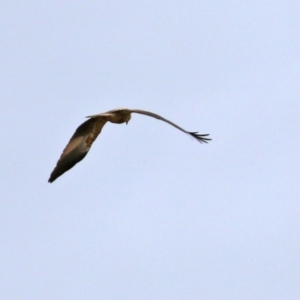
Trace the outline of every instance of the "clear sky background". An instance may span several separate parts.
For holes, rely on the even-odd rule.
[[[299,190],[300,152],[300,1],[158,1],[0,1],[0,57],[1,137],[0,282],[0,300],[22,299],[187,300],[231,300],[300,299],[300,194]],[[107,124],[84,160],[50,185],[47,180],[69,138],[87,116],[119,107],[139,108],[152,111],[172,120],[187,130],[211,134],[213,142],[203,145],[164,123],[148,117],[134,114],[128,125]]]

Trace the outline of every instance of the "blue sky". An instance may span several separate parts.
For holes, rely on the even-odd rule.
[[[22,2],[2,1],[0,5],[0,92],[2,107],[0,122],[2,147],[0,231],[0,299],[145,299],[179,300],[300,299],[300,195],[299,188],[300,158],[299,123],[300,101],[300,4],[296,1],[133,1],[33,1]],[[160,114],[188,130],[211,134],[213,142],[202,145],[166,124],[151,118],[134,114],[128,125],[107,124],[84,160],[50,185],[47,180],[69,138],[87,115],[104,112],[118,107],[139,108]]]

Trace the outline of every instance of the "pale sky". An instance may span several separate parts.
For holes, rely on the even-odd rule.
[[[2,169],[1,173],[0,248],[0,300],[64,299],[145,300],[300,300],[300,198],[299,185],[300,161],[300,1],[146,1],[0,1],[0,96],[2,100],[0,126]],[[204,146],[167,124],[145,116],[133,115],[128,125],[107,124],[84,160],[50,185],[47,180],[68,140],[87,115],[99,113],[119,107],[138,108],[155,112],[191,131],[210,134],[214,141]]]

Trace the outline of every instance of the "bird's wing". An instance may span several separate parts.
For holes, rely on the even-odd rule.
[[[56,166],[52,172],[48,181],[51,183],[65,172],[72,168],[75,164],[79,162],[85,157],[93,143],[101,131],[106,122],[105,118],[98,117],[96,118],[91,118],[83,123],[78,127],[63,151],[56,165]]]
[[[147,111],[136,109],[130,109],[131,114],[132,113],[136,113],[146,115],[157,119],[165,122],[171,125],[185,133],[191,136],[201,143],[206,143],[212,139],[208,138],[206,137],[210,135],[208,134],[200,134],[197,132],[190,132],[185,130],[176,124],[154,113]]]

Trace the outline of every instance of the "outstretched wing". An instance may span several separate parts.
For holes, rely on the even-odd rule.
[[[104,118],[99,117],[95,118],[91,118],[83,123],[78,127],[65,148],[58,161],[55,168],[52,172],[48,181],[51,183],[64,173],[73,167],[77,163],[79,162],[85,157],[94,141],[97,137],[101,131],[106,122]]]
[[[198,132],[191,132],[187,131],[180,127],[176,124],[154,113],[147,111],[136,109],[130,109],[131,114],[132,113],[136,113],[146,115],[157,119],[165,122],[171,125],[185,133],[191,136],[201,143],[208,143],[211,139],[206,137],[210,135],[208,134],[198,134]]]

